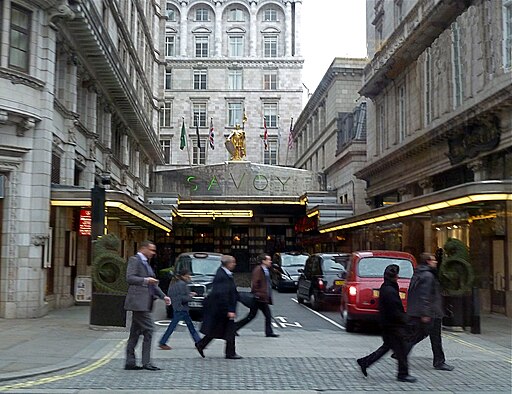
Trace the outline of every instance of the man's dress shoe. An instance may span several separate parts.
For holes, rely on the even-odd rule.
[[[406,376],[398,377],[397,380],[401,382],[404,382],[413,383],[417,381],[417,378],[413,377],[413,376],[408,375]]]
[[[204,357],[205,359],[204,351],[203,353],[203,348],[199,345],[196,343],[195,346],[197,350],[203,359]]]
[[[227,356],[224,358],[228,359],[232,359],[235,360],[242,359],[243,357],[237,354],[233,355]]]
[[[151,364],[147,364],[142,367],[142,368],[146,370],[155,371],[161,370],[162,369]]]
[[[362,360],[363,359],[357,359],[357,363],[358,363],[364,376],[366,377],[368,376],[367,371],[367,367]]]
[[[142,370],[143,368],[143,367],[135,365],[125,365],[124,369],[127,370]]]
[[[272,334],[267,334],[266,337],[271,337],[275,338],[279,337],[279,335],[274,333],[270,333]]]
[[[172,348],[166,344],[159,344],[158,347],[163,350],[171,350]]]
[[[447,371],[451,371],[455,368],[454,367],[445,363],[442,364],[434,367],[437,370]]]

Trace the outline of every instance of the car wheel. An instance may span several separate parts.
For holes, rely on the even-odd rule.
[[[355,321],[351,319],[348,318],[348,315],[346,311],[345,310],[342,314],[342,321],[345,328],[346,332],[354,332],[355,330]]]
[[[300,296],[298,290],[297,293],[297,300],[299,304],[304,304],[304,299]]]
[[[276,287],[276,288],[279,293],[283,292],[283,290],[282,286],[278,283]]]
[[[320,304],[316,292],[312,292],[310,295],[310,299],[309,302],[313,310],[319,310],[320,308]]]

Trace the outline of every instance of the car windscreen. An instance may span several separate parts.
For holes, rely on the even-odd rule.
[[[288,255],[285,254],[281,255],[281,265],[284,267],[293,267],[291,266],[303,267],[308,257],[307,255]]]
[[[341,272],[345,271],[344,264],[343,266],[343,261],[335,257],[330,258],[326,258],[324,257],[322,264],[323,273],[324,272]]]
[[[400,267],[399,274],[399,278],[411,278],[414,270],[411,261],[407,259],[379,257],[365,257],[359,261],[357,269],[357,274],[359,277],[376,278],[382,278],[386,267],[391,264],[395,264]]]
[[[214,276],[221,263],[219,257],[210,257],[200,258],[188,256],[183,256],[185,257],[180,258],[176,266],[177,273],[178,271],[184,268],[189,270],[192,275],[207,275]]]

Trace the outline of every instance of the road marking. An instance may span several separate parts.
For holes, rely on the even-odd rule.
[[[462,339],[457,336],[456,334],[443,332],[443,335],[455,341],[468,347],[474,348],[477,349],[482,352],[487,353],[501,357],[504,357],[504,361],[512,364],[512,358],[504,356],[501,354],[497,353],[485,348],[478,345],[473,344]]]
[[[281,327],[281,328],[290,327],[295,327],[302,328],[302,325],[298,322],[291,323],[287,322],[287,318],[283,316],[278,316],[274,317],[275,320],[279,320],[279,321],[276,325],[276,327],[278,323]]]
[[[121,352],[121,347],[125,345],[127,340],[124,339],[119,342],[111,351],[101,358],[91,364],[87,366],[61,375],[57,375],[43,378],[20,383],[4,386],[0,386],[0,391],[4,391],[9,390],[30,387],[53,382],[66,379],[71,378],[85,374],[90,372],[106,364],[113,358],[117,356]]]
[[[345,327],[344,327],[331,319],[314,310],[310,308],[305,305],[299,304],[301,306],[307,309],[325,320],[337,327],[343,330],[345,330]],[[291,298],[291,300],[297,303],[298,303],[297,299],[293,298]]]

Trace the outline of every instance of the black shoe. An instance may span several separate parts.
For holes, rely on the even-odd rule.
[[[233,354],[235,355],[229,355],[231,356],[226,355],[225,358],[227,359],[231,359],[235,360],[242,359],[243,357],[237,354]]]
[[[454,370],[454,367],[445,363],[439,365],[434,367],[437,370],[447,371],[451,371]]]
[[[361,371],[366,378],[368,376],[367,371],[367,367],[362,360],[363,359],[357,359],[357,363],[358,363],[361,369]]]
[[[199,346],[197,342],[195,345],[195,346],[197,350],[203,359],[204,357],[205,359],[204,351],[203,353],[203,349],[200,345]]]
[[[143,368],[143,367],[135,365],[125,365],[124,369],[127,370],[142,370]]]
[[[400,377],[397,377],[397,380],[401,382],[404,382],[413,383],[417,381],[417,378],[413,377],[409,375]]]
[[[238,331],[235,331],[235,336],[240,336],[238,333]]]
[[[161,370],[162,369],[151,364],[147,364],[143,366],[142,369],[153,371]]]
[[[275,338],[279,337],[279,335],[274,333],[270,333],[272,334],[267,334],[266,337],[270,337]]]
[[[397,359],[397,357],[395,353],[392,353],[391,356],[391,358],[395,359],[396,361]]]

